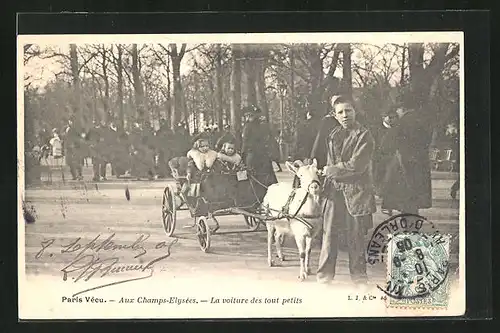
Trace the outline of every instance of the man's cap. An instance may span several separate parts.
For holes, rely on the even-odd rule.
[[[333,95],[330,101],[330,105],[333,106],[340,103],[353,103],[353,101],[350,97],[342,95]]]

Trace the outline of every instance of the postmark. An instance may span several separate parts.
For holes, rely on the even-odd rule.
[[[367,250],[367,262],[371,265],[386,261],[387,249],[389,241],[392,237],[401,233],[425,233],[435,238],[441,237],[439,231],[433,222],[422,216],[414,214],[408,214],[404,213],[390,217],[375,228],[368,243]]]

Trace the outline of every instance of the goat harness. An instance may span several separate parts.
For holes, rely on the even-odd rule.
[[[302,223],[309,229],[313,229],[313,226],[302,217],[298,217],[297,215],[300,211],[304,205],[307,200],[308,196],[308,195],[307,191],[299,206],[296,212],[292,215],[290,215],[289,211],[291,203],[292,203],[296,195],[296,189],[294,188],[290,194],[287,200],[280,213],[284,217],[289,221],[292,219],[295,219]],[[310,218],[315,218],[318,216],[314,216]]]

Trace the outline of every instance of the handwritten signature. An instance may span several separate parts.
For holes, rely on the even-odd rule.
[[[134,271],[147,273],[142,276],[114,282],[83,290],[74,294],[74,296],[93,290],[133,281],[150,278],[153,274],[154,270],[154,265],[170,256],[172,246],[178,242],[177,238],[168,244],[164,242],[157,243],[154,248],[164,250],[164,254],[146,263],[130,264],[120,264],[120,257],[114,257],[103,259],[99,257],[99,251],[108,251],[125,250],[140,251],[133,257],[136,259],[148,253],[144,246],[145,242],[151,235],[141,235],[131,244],[118,244],[113,241],[115,237],[115,232],[106,239],[99,243],[100,234],[86,244],[81,245],[81,237],[62,247],[60,253],[76,253],[75,258],[60,271],[63,273],[63,281],[67,281],[69,275],[74,274],[72,278],[73,282],[84,281],[88,281],[95,276],[101,278],[113,274]],[[35,256],[36,259],[40,259],[46,249],[54,243],[56,239],[49,239],[41,242],[42,248]]]

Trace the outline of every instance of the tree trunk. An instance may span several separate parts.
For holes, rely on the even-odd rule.
[[[215,90],[214,83],[211,76],[210,78],[209,76],[208,83],[210,93],[210,97],[208,101],[209,103],[209,107],[210,111],[207,115],[207,118],[205,118],[205,122],[208,124],[217,124],[216,116],[215,95]]]
[[[412,94],[416,101],[423,102],[424,94],[425,96],[424,89],[425,91],[424,85],[427,84],[426,82],[423,64],[424,47],[423,43],[409,43],[408,55],[409,71],[410,76],[409,81],[410,85],[410,89],[409,93]]]
[[[299,110],[297,110],[295,103],[295,77],[294,73],[295,69],[295,57],[293,45],[292,44],[289,50],[290,68],[291,68],[290,73],[290,87],[289,102],[290,108],[293,114],[294,120],[293,118],[294,129],[292,137],[292,141],[291,145],[292,154],[296,155],[298,149],[299,135],[299,128],[300,122],[302,118],[302,115],[299,115]]]
[[[98,122],[100,122],[100,119],[97,118],[99,118],[97,108],[97,99],[98,101],[97,92],[98,88],[96,87],[95,80],[93,80],[92,85],[93,98],[92,107],[92,117],[93,121]]]
[[[246,47],[245,58],[245,70],[247,82],[246,86],[247,92],[247,105],[257,105],[256,82],[256,76],[255,74],[256,68],[254,52],[251,45]]]
[[[170,57],[167,57],[167,69],[166,67],[167,75],[167,97],[166,114],[165,119],[166,117],[167,125],[168,127],[173,129],[176,123],[172,123],[172,104],[171,83],[171,76],[170,78],[171,70],[171,62]]]
[[[343,68],[343,76],[342,81],[343,93],[351,98],[352,98],[352,77],[351,54],[352,52],[350,44],[343,44],[342,46]]]
[[[144,123],[145,119],[144,93],[144,92],[140,76],[138,61],[138,55],[137,44],[132,44],[132,72],[134,85],[135,99],[137,114],[138,118],[138,122]]]
[[[265,59],[265,55],[259,52],[259,59],[256,63],[256,89],[258,101],[257,102],[262,112],[266,119],[267,123],[269,123],[269,110],[267,101],[266,96],[266,90],[265,77],[266,67],[267,63]]]
[[[434,46],[434,54],[428,65],[424,69],[424,45],[421,43],[409,43],[408,58],[410,72],[410,88],[408,92],[414,100],[414,108],[422,112],[421,117],[435,130],[439,123],[438,115],[440,114],[436,103],[432,103],[438,88],[438,82],[442,74],[446,62],[459,54],[459,46],[455,45],[448,54],[450,43],[441,43]]]
[[[323,70],[320,55],[320,50],[319,46],[315,44],[311,44],[307,52],[307,60],[311,67],[310,69],[309,90],[309,105],[311,113],[318,115],[318,117],[322,117],[324,114],[323,103],[323,90],[320,88],[323,76]]]
[[[241,116],[240,114],[241,104],[241,53],[240,46],[236,44],[232,44],[232,68],[230,82],[230,88],[231,92],[230,101],[231,127],[231,131],[235,136],[239,147],[241,140]]]
[[[424,109],[427,105],[433,96],[433,94],[436,90],[437,80],[441,74],[447,61],[455,56],[459,54],[459,49],[457,44],[448,54],[450,43],[439,43],[434,49],[434,54],[428,65],[424,69],[424,63],[423,59],[424,51],[424,45],[421,43],[409,43],[409,49],[408,58],[410,70],[410,87],[412,92],[419,102],[418,106]]]
[[[24,115],[25,137],[25,146],[28,142],[31,142],[31,145],[25,147],[25,151],[32,148],[34,145],[41,144],[38,142],[36,142],[35,121],[39,117],[33,113],[36,111],[31,107],[30,102],[30,95],[25,88],[24,95],[24,109],[25,117]]]
[[[406,45],[403,45],[402,50],[402,57],[401,66],[400,81],[400,85],[401,87],[405,86],[405,71],[406,53]]]
[[[173,83],[174,87],[173,100],[173,109],[171,121],[171,125],[173,130],[175,131],[176,125],[179,121],[184,120],[187,124],[188,118],[186,105],[183,96],[181,80],[180,69],[181,60],[184,55],[186,44],[182,44],[181,50],[182,51],[178,52],[176,44],[170,44],[170,56],[172,63]]]
[[[110,114],[109,105],[109,93],[110,89],[109,80],[107,73],[107,54],[106,49],[104,45],[102,45],[101,55],[102,57],[102,63],[103,77],[105,88],[105,95],[103,101],[104,115],[104,119],[107,121],[113,120],[113,115]]]
[[[75,116],[75,125],[81,127],[85,126],[83,118],[82,110],[81,105],[81,94],[79,72],[79,68],[78,59],[77,48],[76,44],[70,44],[70,64],[72,76],[73,88],[74,93],[73,106],[73,112]]]
[[[215,116],[216,123],[221,130],[223,126],[223,116],[224,112],[223,105],[223,99],[222,66],[222,53],[220,44],[216,44],[216,52],[215,75],[215,79],[216,83],[215,87],[216,91]]]
[[[122,45],[118,44],[117,47],[118,54],[117,57],[117,84],[118,94],[117,99],[118,107],[119,111],[120,123],[119,125],[121,130],[125,130],[124,104],[123,106],[123,61],[122,63],[123,50]]]

